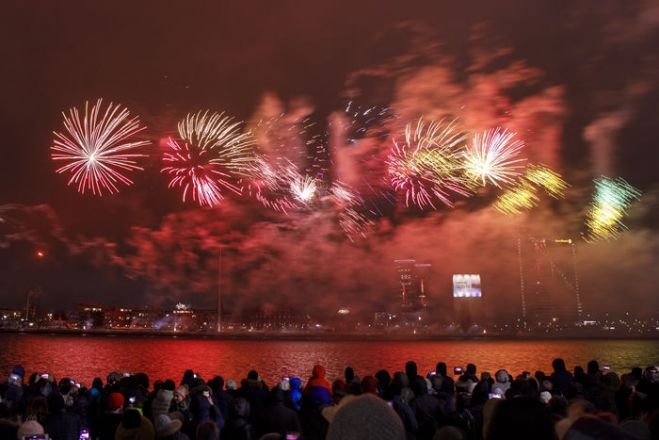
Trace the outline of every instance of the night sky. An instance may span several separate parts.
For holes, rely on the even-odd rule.
[[[655,1],[432,1],[230,2],[8,1],[1,14],[0,129],[3,134],[0,191],[0,305],[14,306],[23,302],[25,291],[38,285],[44,290],[39,303],[54,310],[85,302],[167,305],[180,300],[211,307],[217,275],[217,247],[223,244],[227,307],[239,308],[270,302],[320,314],[344,304],[362,311],[386,308],[397,293],[394,258],[414,258],[434,264],[429,293],[435,306],[449,302],[452,273],[481,273],[486,304],[491,316],[514,316],[518,311],[517,237],[571,237],[577,239],[582,293],[587,311],[631,311],[649,315],[659,311],[657,264],[659,257],[656,126],[659,95],[659,7]],[[330,179],[377,175],[378,163],[350,162],[367,144],[382,153],[391,139],[364,139],[351,147],[333,134],[331,124],[350,100],[365,106],[388,106],[396,115],[395,128],[419,117],[458,116],[468,130],[504,125],[524,136],[528,160],[544,163],[559,171],[571,185],[564,201],[545,200],[529,214],[508,218],[491,209],[494,191],[457,203],[455,208],[424,211],[405,208],[403,199],[380,201],[382,211],[367,238],[351,242],[338,230],[333,212],[275,214],[247,197],[231,196],[217,209],[199,209],[167,188],[167,177],[160,173],[161,139],[175,132],[177,120],[200,109],[223,111],[249,122],[276,110],[305,113],[315,124],[311,132],[327,142]],[[62,112],[100,97],[126,106],[148,126],[145,135],[152,143],[142,172],[132,174],[135,184],[103,198],[79,194],[56,169],[49,155],[54,131],[62,130]],[[613,242],[587,243],[580,238],[595,176],[622,177],[644,193],[625,221],[630,230]],[[34,258],[38,248],[47,251],[44,259]]]

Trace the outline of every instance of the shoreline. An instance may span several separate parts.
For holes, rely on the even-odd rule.
[[[93,329],[89,330],[73,329],[19,329],[1,328],[0,334],[67,336],[117,337],[150,338],[195,339],[257,341],[336,341],[359,342],[421,342],[444,341],[487,341],[524,340],[635,340],[659,340],[659,335],[635,335],[591,333],[583,334],[513,334],[463,335],[429,334],[364,334],[342,333],[263,333],[259,332],[247,333],[241,332],[205,333],[161,331],[129,329],[125,330]]]

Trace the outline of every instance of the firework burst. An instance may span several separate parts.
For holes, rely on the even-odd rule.
[[[290,184],[290,191],[293,197],[298,201],[306,205],[306,204],[310,203],[315,196],[317,192],[317,181],[313,178],[307,175],[303,176],[299,176],[293,179]]]
[[[606,177],[595,178],[595,191],[592,203],[587,215],[586,226],[588,230],[588,236],[590,240],[613,239],[617,237],[622,231],[627,229],[623,221],[632,202],[639,199],[641,195],[640,191],[621,178],[613,179]]]
[[[77,108],[70,109],[68,114],[63,113],[65,132],[54,132],[55,138],[52,148],[52,160],[66,163],[57,169],[57,173],[72,173],[67,185],[77,184],[78,191],[83,194],[88,191],[95,195],[101,196],[105,192],[112,194],[119,192],[118,184],[132,185],[133,181],[123,173],[143,169],[135,159],[147,156],[136,151],[141,147],[148,145],[149,141],[131,141],[130,138],[144,130],[136,116],[131,118],[128,110],[119,105],[110,104],[103,110],[102,99],[100,99],[90,108],[87,101],[82,115]]]
[[[457,130],[454,123],[433,122],[426,124],[420,118],[416,124],[408,123],[405,132],[404,142],[400,143],[394,140],[392,149],[387,159],[388,171],[392,187],[398,191],[404,192],[407,206],[415,204],[422,209],[429,207],[437,209],[436,203],[440,202],[448,206],[454,206],[449,197],[451,192],[466,196],[470,194],[461,175],[462,166],[459,158],[460,154],[459,149],[465,137],[462,133]]]
[[[489,183],[497,187],[507,184],[512,183],[514,178],[521,174],[525,159],[518,156],[524,146],[524,142],[516,138],[516,134],[505,129],[497,128],[475,134],[464,151],[464,166],[468,177],[484,186]]]
[[[190,197],[202,206],[214,206],[224,198],[223,189],[229,190],[237,194],[241,194],[241,187],[236,184],[254,161],[252,148],[253,140],[250,133],[243,133],[240,129],[241,124],[222,114],[201,112],[189,114],[178,125],[179,139],[169,138],[167,143],[168,149],[163,156],[164,167],[160,170],[170,176],[169,188],[178,187],[183,189],[182,198],[184,202]]]

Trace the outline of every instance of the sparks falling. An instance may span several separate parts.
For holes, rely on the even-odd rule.
[[[63,113],[65,132],[54,132],[55,138],[52,148],[52,160],[66,163],[55,171],[59,173],[72,173],[67,185],[76,184],[78,191],[84,195],[88,190],[95,195],[101,196],[105,192],[111,194],[119,192],[118,183],[130,185],[134,182],[123,173],[143,169],[137,162],[137,159],[147,155],[139,152],[139,148],[151,144],[145,140],[129,140],[146,128],[141,125],[137,116],[131,118],[128,109],[111,103],[103,110],[102,99],[98,99],[95,105],[91,106],[86,102],[82,115],[77,108],[70,109],[68,114]]]
[[[169,187],[178,187],[183,189],[182,198],[184,202],[190,198],[202,206],[214,206],[224,198],[223,191],[225,189],[241,195],[241,188],[238,183],[254,160],[253,149],[253,140],[250,133],[243,133],[240,129],[240,123],[222,114],[201,111],[193,115],[189,114],[178,124],[179,139],[169,138],[167,144],[169,150],[164,153],[163,160],[166,164],[161,171],[171,176]]]
[[[298,173],[294,164],[283,159],[274,161],[270,161],[264,156],[258,156],[253,163],[247,170],[246,186],[247,192],[264,206],[278,212],[287,213],[298,205],[296,201],[291,195],[290,187],[292,183],[300,178]]]

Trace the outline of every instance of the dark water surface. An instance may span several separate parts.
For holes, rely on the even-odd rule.
[[[256,369],[270,385],[285,375],[296,375],[306,379],[315,363],[320,363],[326,366],[330,380],[340,376],[348,364],[361,376],[374,373],[382,368],[392,371],[402,370],[406,361],[412,359],[418,363],[420,373],[426,374],[441,359],[451,368],[474,362],[480,371],[494,372],[501,367],[514,374],[540,369],[549,373],[552,359],[562,356],[571,370],[576,365],[585,365],[590,359],[597,359],[602,364],[610,364],[613,371],[624,372],[637,365],[643,366],[659,364],[659,340],[521,340],[385,342],[325,341],[238,341],[149,337],[67,336],[5,334],[0,336],[0,377],[5,378],[14,364],[21,363],[28,373],[36,371],[53,373],[57,379],[67,375],[89,386],[95,376],[105,377],[109,371],[146,372],[152,380],[170,378],[178,382],[184,371],[190,367],[207,379],[218,373],[225,378],[238,380],[244,377],[249,369]]]

